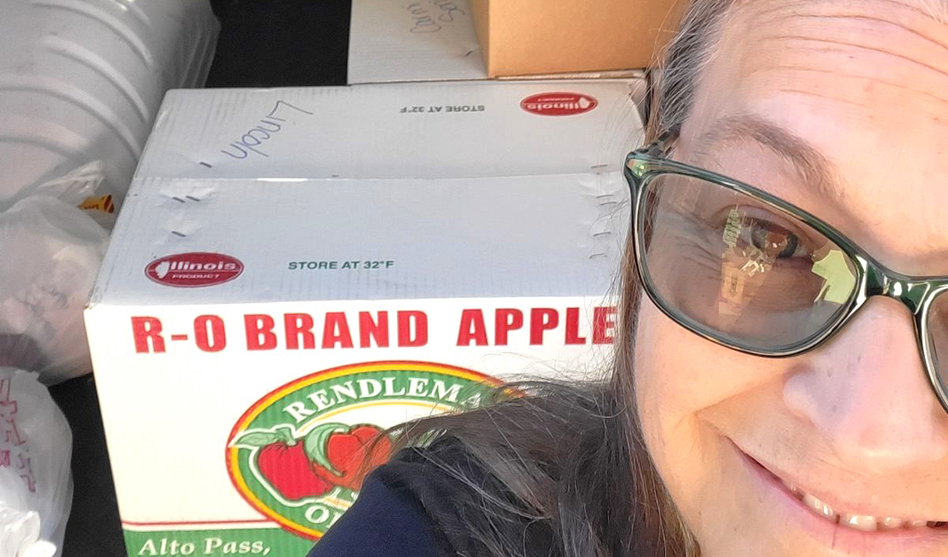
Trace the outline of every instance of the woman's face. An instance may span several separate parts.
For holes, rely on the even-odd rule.
[[[766,359],[745,355],[708,342],[676,325],[646,300],[640,309],[635,362],[638,404],[645,436],[653,459],[685,521],[695,533],[706,557],[875,555],[948,556],[948,528],[908,527],[910,523],[948,521],[948,417],[928,385],[908,309],[891,299],[873,298],[842,330],[815,351],[788,359]],[[822,218],[894,270],[911,275],[948,275],[948,48],[948,11],[940,0],[817,0],[793,2],[746,2],[726,21],[673,157],[754,184]],[[823,156],[800,161],[767,145],[766,131],[721,124],[750,116],[777,126]],[[800,491],[796,497],[779,480]]]

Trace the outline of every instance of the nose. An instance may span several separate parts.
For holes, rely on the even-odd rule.
[[[900,303],[891,299],[873,298],[825,345],[801,358],[802,367],[789,377],[784,387],[783,397],[790,410],[810,421],[831,445],[843,463],[855,469],[877,474],[896,473],[920,464],[939,460],[948,454],[948,416],[938,402],[929,384],[917,345],[911,313]]]

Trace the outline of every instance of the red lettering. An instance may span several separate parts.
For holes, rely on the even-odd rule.
[[[531,311],[530,342],[531,345],[542,345],[544,341],[544,331],[555,329],[558,325],[558,313],[555,309],[545,308],[536,308]]]
[[[314,321],[311,315],[305,314],[284,314],[284,323],[287,347],[288,350],[299,350],[302,345],[302,349],[309,350],[315,349],[315,336],[312,330],[314,326]]]
[[[379,311],[377,320],[373,320],[371,312],[359,312],[360,346],[363,348],[370,348],[374,339],[376,347],[385,348],[389,347],[389,338],[388,315],[388,311]]]
[[[274,319],[268,315],[251,315],[244,315],[247,350],[252,351],[274,350],[277,346],[277,338],[273,331],[275,324]]]
[[[565,345],[582,345],[586,344],[587,338],[579,335],[580,308],[567,308],[566,321],[566,336]]]
[[[2,429],[3,437],[3,441],[14,446],[21,446],[26,443],[26,439],[22,437],[18,430],[17,422],[13,419],[7,419]]]
[[[483,314],[481,310],[477,309],[463,310],[459,330],[457,346],[470,346],[472,340],[478,346],[484,346],[488,345],[488,338]]]
[[[131,317],[136,353],[165,353],[166,351],[164,339],[161,335],[162,329],[162,325],[159,319],[154,317]]]
[[[322,345],[323,349],[335,348],[338,343],[341,348],[353,348],[353,343],[345,313],[341,312],[328,312],[325,316]]]
[[[418,347],[426,345],[428,341],[428,321],[427,316],[424,312],[418,311],[399,311],[397,316],[398,322],[398,343],[399,347]]]
[[[226,333],[223,320],[219,316],[211,315],[203,315],[196,318],[194,322],[195,343],[200,350],[207,352],[219,352],[225,349],[226,345]]]
[[[514,309],[497,309],[495,315],[495,345],[500,346],[506,346],[508,343],[508,331],[522,329],[524,321],[523,314],[520,310]]]
[[[615,339],[612,333],[615,329],[616,323],[614,318],[617,312],[616,307],[597,307],[594,309],[593,344],[609,344],[613,343]]]

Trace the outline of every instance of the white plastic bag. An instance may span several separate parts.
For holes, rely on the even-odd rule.
[[[6,210],[23,199],[37,195],[46,196],[56,198],[72,206],[78,206],[87,199],[97,194],[104,180],[103,165],[102,161],[94,161],[78,168],[60,177],[35,185],[26,188],[9,199],[0,199],[0,211]]]
[[[0,214],[0,351],[0,365],[8,365],[38,371],[44,383],[51,384],[92,372],[83,319],[83,311],[107,246],[108,233],[84,211],[55,197],[44,195],[34,195],[22,199]]]
[[[10,198],[0,200],[0,212],[5,211],[23,199],[34,196],[46,196],[58,199],[69,205],[81,208],[95,221],[109,231],[115,226],[115,206],[110,194],[101,195],[104,178],[104,166],[102,161],[92,161],[60,177],[27,188]]]
[[[61,548],[72,500],[72,483],[70,465],[72,446],[72,435],[65,417],[52,399],[46,387],[38,383],[36,374],[12,368],[0,368],[0,557],[52,557]]]

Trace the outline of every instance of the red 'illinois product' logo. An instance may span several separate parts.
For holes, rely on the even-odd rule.
[[[244,268],[243,264],[235,258],[224,254],[200,252],[179,254],[167,256],[154,261],[147,266],[145,270],[146,276],[153,281],[166,286],[189,288],[212,286],[233,280],[241,274]]]
[[[566,116],[582,114],[594,110],[598,105],[598,101],[591,96],[579,93],[563,92],[550,92],[533,95],[522,100],[521,107],[524,111],[543,116]]]

